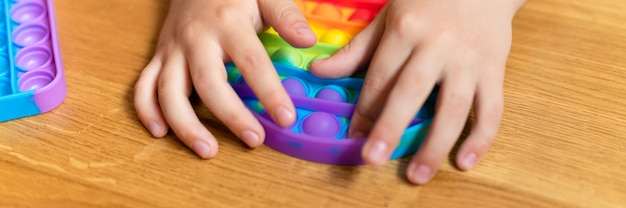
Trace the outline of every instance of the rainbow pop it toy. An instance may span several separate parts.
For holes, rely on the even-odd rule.
[[[0,122],[27,116],[35,115],[52,110],[62,103],[66,94],[65,80],[59,50],[52,0],[2,0],[0,8],[0,43]]]
[[[357,165],[365,163],[361,157],[361,148],[365,142],[365,138],[347,138],[347,131],[363,82],[363,78],[353,77],[337,79],[325,79],[317,77],[308,72],[309,65],[312,61],[328,57],[345,45],[370,22],[384,5],[386,0],[304,0],[296,2],[307,18],[318,38],[318,43],[310,48],[293,48],[271,29],[258,35],[282,80],[283,85],[296,107],[297,123],[286,129],[274,123],[245,81],[234,64],[227,64],[228,81],[243,101],[250,109],[264,127],[266,134],[265,144],[288,155],[315,162],[342,165]],[[393,159],[412,154],[416,151],[426,134],[434,113],[434,105],[436,93],[432,93],[426,102],[405,131],[398,146],[390,158]]]

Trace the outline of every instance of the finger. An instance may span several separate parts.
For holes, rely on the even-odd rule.
[[[289,126],[295,121],[295,109],[291,100],[283,87],[270,59],[258,38],[254,35],[255,33],[252,26],[237,29],[237,31],[226,32],[233,35],[220,41],[224,44],[224,49],[234,62],[245,80],[263,105],[265,109],[279,125],[284,127]]]
[[[311,47],[317,42],[317,38],[308,23],[306,19],[299,9],[295,2],[291,0],[259,0],[260,9],[264,19],[277,31],[282,38],[295,47]]]
[[[384,30],[384,19],[386,10],[384,8],[371,23],[362,31],[358,34],[346,45],[329,58],[315,61],[311,63],[310,70],[313,74],[321,77],[332,78],[348,77],[358,70],[366,67],[371,59],[378,45]]]
[[[413,48],[400,39],[392,35],[385,33],[375,53],[371,64],[369,68],[363,84],[349,128],[349,137],[353,137],[358,138],[366,136],[369,132],[374,122],[378,117],[390,91],[397,79],[401,69],[405,64],[412,52]]]
[[[498,71],[494,70],[493,73],[485,73],[486,77],[481,77],[482,81],[478,83],[476,96],[474,105],[475,113],[475,123],[471,130],[469,135],[460,148],[457,157],[457,166],[462,170],[467,170],[472,169],[485,154],[495,139],[497,135],[504,108],[503,91],[503,87],[504,71],[503,67],[497,67]]]
[[[171,58],[165,63],[162,74],[159,80],[158,93],[162,111],[166,119],[179,139],[194,151],[198,155],[202,158],[210,158],[215,156],[218,150],[218,145],[214,137],[199,120],[194,111],[188,97],[191,92],[191,82],[184,57],[180,55]]]
[[[436,114],[431,126],[427,137],[407,169],[407,175],[410,181],[416,184],[423,184],[428,182],[438,170],[441,164],[445,159],[455,143],[458,139],[467,119],[475,90],[476,80],[470,69],[462,68],[467,66],[460,66],[446,74],[442,81],[437,102]]]
[[[135,86],[134,93],[134,105],[138,116],[143,123],[154,137],[162,137],[167,134],[169,127],[165,121],[163,114],[159,105],[157,94],[157,83],[162,66],[160,58],[155,56],[142,72]]]
[[[227,76],[223,61],[220,57],[220,49],[210,47],[216,44],[198,43],[199,47],[191,47],[189,53],[189,61],[191,77],[197,93],[203,102],[212,112],[215,116],[219,119],[235,134],[250,147],[255,147],[263,143],[264,131],[262,127],[249,110],[245,106],[227,81]],[[209,56],[205,54],[214,54]]]
[[[437,80],[443,62],[437,59],[433,53],[422,53],[414,52],[407,63],[399,77],[396,84],[390,92],[383,110],[373,127],[370,135],[363,149],[363,157],[366,162],[375,166],[382,166],[387,162],[393,150],[398,144],[400,137],[430,93]],[[372,118],[362,118],[366,120]]]

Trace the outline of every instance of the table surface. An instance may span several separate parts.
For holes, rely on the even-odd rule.
[[[499,135],[492,148],[475,170],[468,172],[459,171],[447,161],[431,182],[423,186],[413,186],[406,181],[404,174],[409,158],[396,160],[377,170],[368,166],[346,167],[312,163],[284,155],[266,146],[250,151],[199,103],[195,106],[201,119],[218,138],[221,146],[218,156],[211,160],[200,160],[172,134],[160,139],[152,138],[139,121],[132,105],[134,83],[153,53],[159,30],[168,9],[168,1],[146,0],[82,0],[56,0],[55,4],[69,95],[59,108],[41,115],[0,123],[0,207],[59,205],[57,206],[190,207],[298,207],[399,207],[423,205],[427,207],[454,206],[493,207],[621,207],[626,205],[626,66],[626,4],[619,0],[551,0],[531,1],[522,8],[514,20],[514,37],[504,85],[506,107]]]

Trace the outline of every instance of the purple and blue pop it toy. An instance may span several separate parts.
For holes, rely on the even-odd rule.
[[[275,124],[244,80],[235,65],[227,64],[228,81],[263,126],[266,132],[265,144],[283,153],[306,160],[323,163],[342,165],[358,165],[364,163],[360,153],[365,142],[365,138],[347,138],[347,129],[363,84],[363,79],[356,76],[342,79],[323,79],[315,76],[308,72],[308,66],[312,61],[328,57],[345,45],[374,18],[376,13],[384,6],[387,0],[301,0],[296,2],[307,18],[318,38],[318,43],[310,48],[294,48],[280,38],[276,32],[271,29],[258,35],[282,80],[284,87],[290,96],[296,108],[297,122],[287,129]],[[406,129],[398,146],[392,154],[391,160],[415,153],[425,136],[434,114],[434,104],[437,96],[434,91]]]
[[[0,122],[47,112],[59,106],[63,101],[66,95],[66,87],[60,53],[52,0],[2,0],[0,8]]]

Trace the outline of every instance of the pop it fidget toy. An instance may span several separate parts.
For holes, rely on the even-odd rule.
[[[285,88],[296,107],[297,121],[290,127],[284,128],[274,123],[245,81],[235,65],[229,63],[226,67],[230,84],[264,127],[266,134],[265,144],[288,155],[316,162],[341,165],[358,165],[364,163],[360,154],[365,138],[347,138],[347,130],[364,80],[356,76],[338,79],[325,79],[317,77],[308,72],[308,66],[312,61],[328,57],[338,50],[370,22],[386,2],[385,0],[358,0],[346,1],[318,0],[296,1],[318,37],[318,43],[310,48],[294,48],[278,36],[274,30],[270,29],[259,36],[277,71]],[[434,104],[437,94],[433,92],[405,131],[398,146],[390,158],[393,159],[412,154],[416,151],[426,134],[434,113]]]
[[[62,103],[66,94],[65,80],[59,50],[52,0],[2,0],[0,8],[0,122],[27,116],[35,115],[52,110]]]

